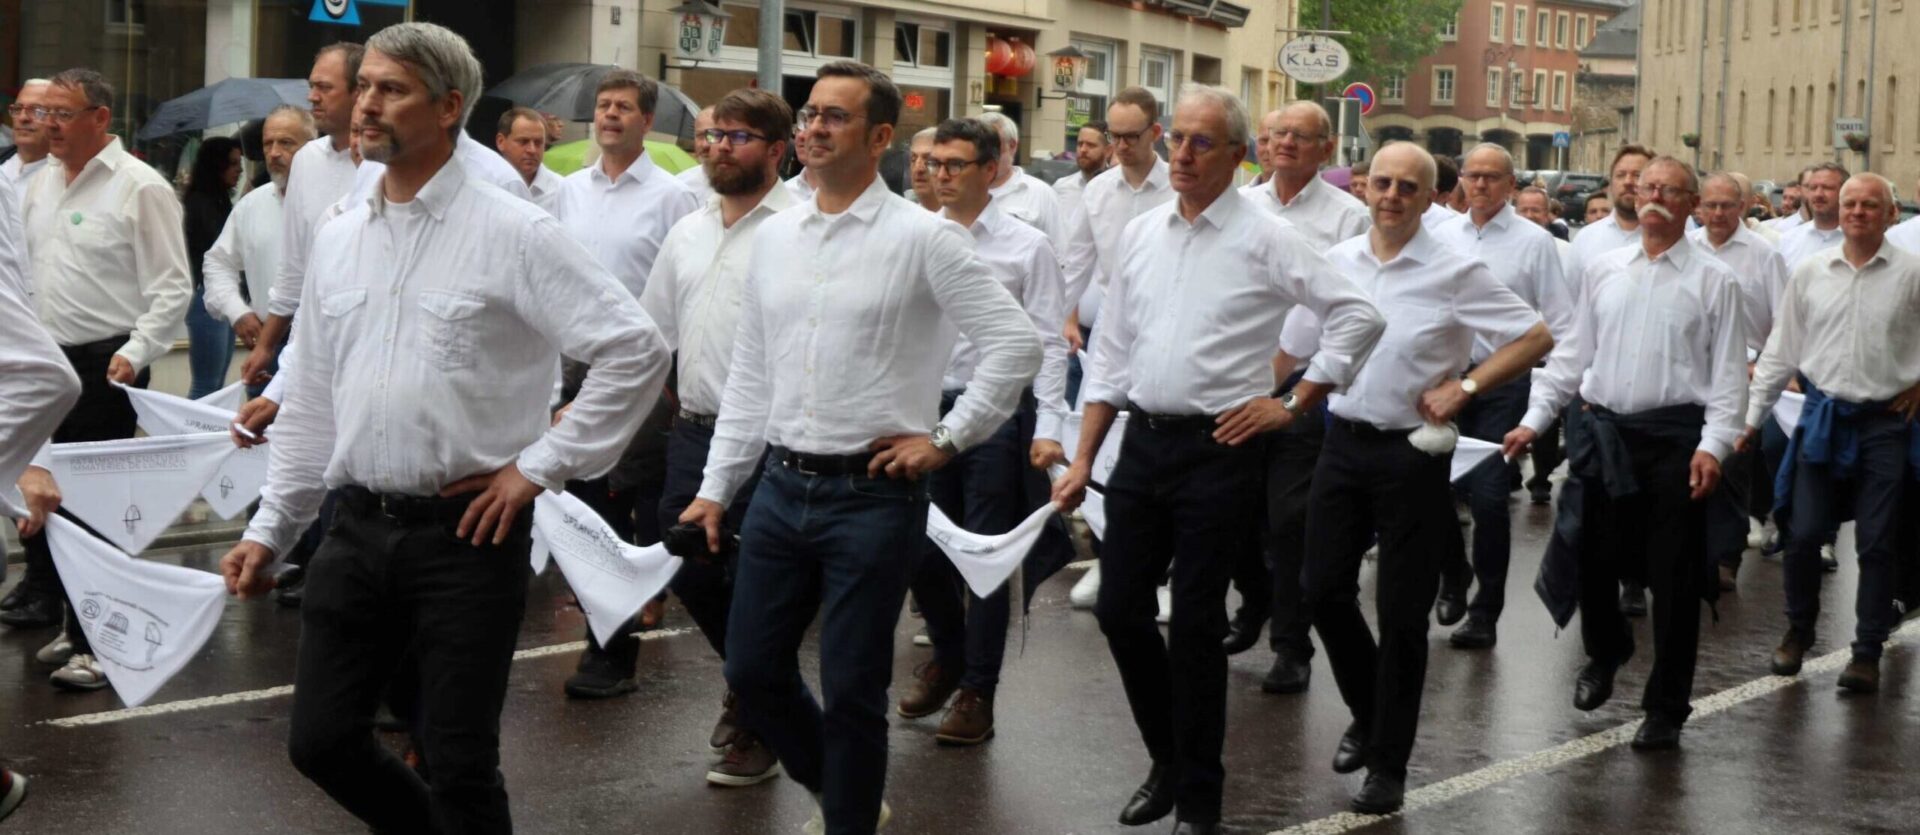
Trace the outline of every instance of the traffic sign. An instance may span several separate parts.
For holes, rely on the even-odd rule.
[[[1351,64],[1349,52],[1342,44],[1326,36],[1308,35],[1287,42],[1281,49],[1277,58],[1278,69],[1296,81],[1311,84],[1325,84],[1336,80],[1345,73]]]
[[[1569,132],[1563,131],[1558,131],[1553,134],[1552,145],[1556,148],[1569,148],[1571,138]]]
[[[1851,144],[1848,139],[1849,135],[1862,138],[1867,137],[1868,129],[1866,120],[1854,118],[1836,118],[1833,122],[1833,142],[1835,150],[1843,150],[1849,148]]]
[[[1361,115],[1369,115],[1376,105],[1376,94],[1371,86],[1363,82],[1355,82],[1348,85],[1343,92],[1344,97],[1358,100]]]

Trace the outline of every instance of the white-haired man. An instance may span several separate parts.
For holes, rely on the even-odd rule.
[[[1002,113],[990,111],[976,118],[999,132],[1001,143],[998,178],[990,186],[990,195],[1000,210],[1037,228],[1052,240],[1059,240],[1063,227],[1056,194],[1046,183],[1028,174],[1017,165],[1021,129],[1013,120]]]
[[[5,178],[16,185],[16,191],[45,165],[49,157],[49,141],[46,135],[44,108],[44,96],[49,85],[48,79],[35,78],[24,82],[8,110],[11,119],[16,153],[0,165],[0,178]]]
[[[272,286],[280,266],[286,187],[294,154],[315,138],[315,123],[309,111],[286,104],[271,113],[262,128],[262,148],[272,187],[251,190],[236,204],[215,244],[206,252],[203,264],[206,288],[205,303],[209,313],[231,324],[242,345],[251,349],[259,338],[265,320]],[[250,394],[257,396],[262,387],[250,387]]]

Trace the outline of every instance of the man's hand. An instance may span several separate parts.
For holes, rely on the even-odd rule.
[[[1066,456],[1062,445],[1055,441],[1043,439],[1035,439],[1030,448],[1030,463],[1033,468],[1044,471],[1052,465],[1066,462]]]
[[[242,368],[241,379],[249,385],[256,386],[264,385],[272,376],[265,371],[277,354],[277,349],[267,341],[257,339]]]
[[[1417,405],[1419,413],[1426,422],[1438,425],[1443,425],[1451,422],[1470,400],[1471,396],[1462,389],[1459,380],[1449,380],[1423,393]]]
[[[16,483],[24,498],[29,517],[18,521],[17,526],[21,536],[34,536],[42,530],[47,516],[60,508],[62,495],[50,472],[38,466],[28,466]]]
[[[1502,446],[1502,456],[1509,460],[1515,460],[1522,454],[1528,451],[1533,443],[1537,440],[1538,434],[1532,429],[1525,426],[1519,426],[1505,435]]]
[[[1691,499],[1698,502],[1711,494],[1719,482],[1721,474],[1719,461],[1712,455],[1704,451],[1696,451],[1691,459],[1689,485],[1691,489]]]
[[[1084,502],[1086,489],[1091,480],[1091,464],[1086,462],[1072,464],[1063,476],[1053,482],[1051,501],[1064,513],[1070,513]]]
[[[884,473],[886,478],[917,480],[921,475],[945,466],[953,456],[934,447],[928,435],[904,435],[875,440],[871,447],[875,454],[869,465],[868,476],[877,479]]]
[[[267,442],[263,434],[276,418],[281,404],[263,396],[253,398],[242,405],[233,422],[255,434],[255,437],[250,438],[237,431],[229,431],[236,445],[242,448],[247,448]]]
[[[256,314],[250,313],[244,315],[232,325],[234,331],[243,346],[249,349],[255,348],[263,325]]]
[[[678,518],[678,523],[699,525],[705,530],[709,551],[717,556],[721,551],[720,535],[726,509],[720,504],[707,499],[695,498]]]
[[[1757,427],[1747,427],[1734,444],[1733,449],[1736,454],[1743,454],[1753,447],[1760,435],[1761,430]]]
[[[275,561],[272,552],[260,543],[242,540],[220,559],[220,568],[229,593],[244,599],[266,592],[272,587],[272,579],[264,570]]]
[[[569,401],[554,412],[550,425],[557,426],[566,416],[570,411],[573,406],[573,402]]]
[[[1920,411],[1920,383],[1902,392],[1894,398],[1890,406],[1891,411],[1901,415],[1904,421],[1912,422]]]
[[[1230,446],[1238,446],[1261,434],[1282,429],[1291,424],[1294,416],[1274,398],[1258,397],[1219,416],[1216,420],[1218,427],[1212,436],[1215,441]]]
[[[135,381],[137,373],[130,361],[121,355],[116,354],[111,357],[108,370],[106,375],[108,380],[125,385],[130,385]]]
[[[481,494],[472,500],[456,528],[456,536],[464,540],[471,536],[471,544],[478,548],[492,535],[492,544],[499,545],[506,541],[518,513],[536,498],[545,489],[523,476],[514,462],[499,470],[468,477],[450,484],[441,491],[442,497],[452,497],[482,489]]]
[[[1081,333],[1076,309],[1068,314],[1063,330],[1063,335],[1069,345],[1072,352],[1077,353],[1085,350],[1085,345]]]

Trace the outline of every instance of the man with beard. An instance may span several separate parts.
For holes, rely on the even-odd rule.
[[[1053,183],[1053,189],[1059,202],[1060,216],[1066,229],[1071,230],[1075,213],[1081,210],[1085,185],[1106,168],[1110,158],[1110,146],[1106,137],[1107,123],[1103,120],[1090,120],[1076,132],[1075,160],[1077,172],[1060,178]]]
[[[1808,213],[1803,199],[1802,182],[1807,170],[1803,170],[1783,188],[1778,216],[1765,223],[1781,236],[1807,221]]]
[[[221,234],[204,258],[205,304],[211,314],[230,323],[244,348],[255,346],[262,330],[273,282],[281,262],[281,239],[284,229],[284,203],[291,162],[298,150],[314,139],[315,122],[309,112],[294,105],[283,105],[267,116],[262,131],[262,145],[272,187],[253,189],[236,204]],[[263,387],[249,386],[249,396],[258,396]]]
[[[1840,245],[1845,238],[1840,219],[1839,192],[1842,185],[1850,176],[1846,168],[1836,162],[1822,162],[1811,167],[1803,174],[1801,187],[1807,209],[1807,220],[1782,234],[1778,248],[1789,269],[1796,270],[1815,256]]]
[[[718,197],[674,225],[663,244],[640,300],[676,357],[678,403],[666,450],[666,478],[657,512],[662,530],[672,526],[699,490],[725,387],[753,242],[764,221],[795,204],[791,192],[781,186],[777,171],[793,132],[791,109],[781,98],[758,89],[740,89],[730,93],[712,108],[707,135],[706,179]],[[776,756],[738,715],[735,697],[730,690],[708,746],[724,758],[707,771],[707,782],[720,786],[750,786],[779,775]],[[713,560],[687,559],[670,585],[713,649],[725,659],[734,569]],[[725,514],[729,530],[739,530],[758,477],[753,475],[738,493]]]

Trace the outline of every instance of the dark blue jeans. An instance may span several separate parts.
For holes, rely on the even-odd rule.
[[[827,831],[833,835],[869,834],[875,829],[886,778],[888,713],[895,630],[926,523],[929,499],[923,482],[869,478],[865,475],[808,475],[770,460],[745,516],[728,629],[725,674],[750,729],[769,745],[795,780],[822,796]],[[819,647],[823,710],[801,676],[797,651],[817,611],[822,620]]]
[[[1010,595],[1006,584],[984,599],[974,595],[948,557],[923,536],[911,586],[933,643],[936,660],[944,670],[965,669],[959,684],[991,697],[998,686],[1010,616]],[[998,535],[1013,529],[1027,513],[1022,486],[1026,456],[1020,445],[1019,415],[1008,419],[984,441],[964,452],[927,479],[932,501],[961,528],[982,535]],[[952,395],[943,398],[943,412],[953,404]]]
[[[1509,498],[1518,463],[1503,463],[1495,458],[1474,469],[1455,486],[1455,493],[1465,497],[1473,518],[1471,563],[1478,586],[1469,604],[1470,616],[1496,622],[1504,606],[1504,595],[1511,554],[1511,512]],[[1524,416],[1530,387],[1530,373],[1478,394],[1457,417],[1461,435],[1499,444]]]
[[[230,325],[208,313],[204,303],[204,289],[197,287],[186,312],[191,376],[189,398],[197,399],[225,386],[234,348],[234,334]]]
[[[725,658],[728,617],[733,590],[732,567],[718,562],[684,561],[669,586],[716,652]],[[670,430],[666,453],[666,478],[658,511],[659,530],[665,531],[677,524],[680,515],[696,496],[701,485],[713,433],[713,428],[677,419]],[[739,531],[759,479],[757,475],[743,485],[726,513],[726,523],[734,531]]]
[[[1787,617],[1794,628],[1812,631],[1820,609],[1819,593],[1824,575],[1819,553],[1821,545],[1831,542],[1843,515],[1843,503],[1850,503],[1860,575],[1856,601],[1856,635],[1852,648],[1855,655],[1876,659],[1900,616],[1893,606],[1898,551],[1901,505],[1907,485],[1908,425],[1891,413],[1859,418],[1860,452],[1850,479],[1837,478],[1831,466],[1795,461],[1790,527],[1785,558]]]

